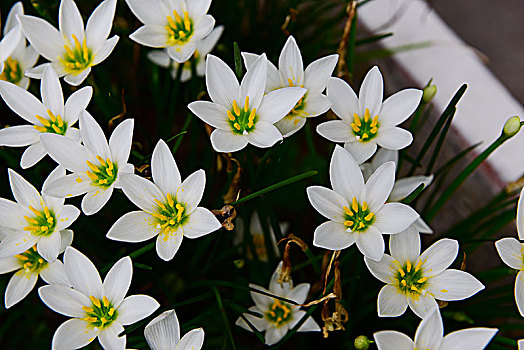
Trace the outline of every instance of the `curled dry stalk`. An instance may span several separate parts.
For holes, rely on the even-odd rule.
[[[289,283],[291,280],[291,263],[289,254],[290,254],[291,243],[298,245],[305,253],[308,249],[308,245],[301,239],[293,234],[289,234],[286,238],[281,239],[278,243],[279,244],[282,242],[287,241],[286,244],[282,260],[283,262],[282,268],[280,271],[279,276],[277,281],[282,285],[284,283]]]
[[[335,311],[330,316],[330,310],[329,303],[330,299],[326,299],[324,302],[321,315],[324,325],[322,329],[324,338],[328,337],[330,332],[338,330],[345,330],[344,325],[348,320],[348,311],[341,305],[342,295],[342,284],[339,265],[341,263],[337,260],[333,261],[334,271],[334,283],[333,290],[335,306]],[[339,255],[334,253],[333,256],[334,257]],[[326,274],[326,282],[328,275],[330,274]]]
[[[337,76],[340,78],[344,78],[349,81],[351,80],[349,75],[346,58],[347,56],[347,52],[351,31],[357,29],[352,27],[353,20],[356,14],[357,1],[351,0],[347,6],[346,11],[348,15],[345,25],[343,35],[338,48],[337,52],[339,56],[337,67]]]
[[[226,160],[227,163],[226,170],[229,173],[233,172],[233,163],[235,163],[237,167],[236,172],[232,180],[229,188],[223,198],[225,204],[229,204],[239,199],[240,191],[240,187],[242,176],[243,170],[238,161],[229,154],[221,154]],[[221,169],[223,163],[218,161],[217,166]]]
[[[118,121],[120,121],[127,113],[127,106],[125,100],[125,92],[123,88],[122,87],[121,94],[122,112],[109,120],[108,125],[109,129],[112,130],[115,122]]]
[[[220,209],[216,209],[211,211],[217,218],[221,223],[223,228],[231,232],[234,228],[233,220],[236,218],[236,211],[234,207],[230,205],[225,205]]]
[[[293,8],[291,8],[289,9],[289,13],[286,17],[285,21],[281,27],[281,29],[286,36],[288,36],[291,34],[290,33],[287,29],[287,28],[291,21],[295,21],[299,11]]]

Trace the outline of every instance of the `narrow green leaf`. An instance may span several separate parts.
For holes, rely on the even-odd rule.
[[[406,204],[410,204],[414,199],[418,197],[418,195],[422,192],[425,187],[426,186],[422,183],[416,188],[406,197],[399,202]]]
[[[456,112],[456,108],[455,108],[449,118],[447,119],[445,124],[440,134],[429,162],[425,173],[426,175],[430,175],[436,162],[441,150],[450,127],[453,120],[453,118]]]
[[[224,323],[229,340],[233,349],[235,350],[236,348],[235,342],[233,337],[230,325],[227,314],[223,306],[223,304],[221,296],[218,290],[214,285],[212,289],[215,295],[216,301]]]
[[[237,42],[233,42],[234,50],[234,57],[235,71],[236,75],[239,80],[242,79],[243,73],[242,63],[242,59],[239,47]]]

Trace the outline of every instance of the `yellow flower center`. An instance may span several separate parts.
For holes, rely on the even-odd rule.
[[[291,309],[288,304],[277,299],[273,299],[275,300],[266,314],[267,319],[277,327],[280,327],[281,325],[290,321],[292,317]]]
[[[84,70],[92,65],[94,59],[94,55],[91,50],[87,47],[86,42],[85,36],[82,45],[74,33],[73,35],[72,33],[73,45],[69,45],[65,44],[64,47],[65,52],[61,58],[59,55],[58,59],[63,65],[65,69],[66,73],[76,75],[80,74]]]
[[[9,56],[4,62],[4,68],[0,76],[0,80],[8,81],[14,84],[18,84],[21,80],[23,76],[23,73],[21,69],[20,65],[18,61]]]
[[[376,137],[378,130],[379,125],[378,121],[379,117],[378,115],[374,116],[371,120],[369,108],[365,108],[364,118],[360,118],[358,114],[354,112],[354,121],[351,125],[353,132],[359,142],[366,142]]]
[[[403,267],[399,268],[397,274],[396,272],[397,287],[402,293],[410,295],[413,297],[418,297],[422,292],[427,282],[428,278],[423,276],[423,270],[421,269],[422,263],[420,259],[414,267],[411,262],[407,261]]]
[[[112,185],[115,181],[117,177],[118,171],[117,166],[107,157],[105,161],[101,156],[95,156],[99,163],[99,165],[94,164],[87,159],[86,163],[92,171],[86,171],[87,176],[92,180],[92,184],[104,188],[106,188]],[[81,178],[76,180],[80,180],[81,183]]]
[[[186,43],[190,39],[194,32],[193,23],[189,16],[187,11],[184,12],[184,17],[182,18],[175,9],[173,12],[173,16],[167,16],[167,21],[168,23],[165,27],[168,35],[168,39],[167,43],[170,45],[174,45]]]
[[[176,229],[185,222],[188,218],[188,216],[184,205],[178,202],[168,193],[166,196],[167,200],[164,204],[157,199],[154,200],[157,205],[157,211],[150,214],[156,219],[156,227],[164,232],[164,240],[167,241],[169,237],[169,233]]]
[[[233,100],[233,108],[227,111],[227,115],[228,121],[234,133],[239,135],[243,134],[245,135],[254,130],[255,125],[259,117],[256,114],[256,108],[249,109],[249,96],[246,96],[244,106],[241,110],[238,105],[236,100]]]
[[[369,226],[371,226],[375,219],[375,214],[371,212],[366,201],[363,201],[362,205],[360,205],[354,196],[350,208],[344,205],[343,209],[345,214],[345,219],[344,224],[346,228],[353,232],[362,232],[366,231]]]
[[[42,211],[36,210],[33,206],[29,206],[29,209],[34,213],[34,217],[24,216],[29,225],[23,228],[23,230],[32,232],[33,235],[42,236],[47,236],[53,233],[56,226],[56,218],[54,214],[46,205]]]
[[[93,328],[105,328],[109,326],[117,317],[117,310],[113,306],[107,297],[103,296],[102,300],[98,299],[91,295],[89,297],[92,303],[90,306],[81,306],[87,315],[83,319],[88,322],[89,326]]]
[[[42,133],[55,133],[61,135],[65,135],[67,128],[67,123],[65,123],[60,115],[54,115],[48,108],[47,111],[49,120],[39,115],[35,115],[35,118],[43,125],[34,125],[35,129]]]
[[[13,256],[18,259],[23,268],[23,271],[27,273],[38,273],[49,263],[38,254],[36,245],[20,254]]]
[[[306,93],[306,94],[300,98],[300,99],[293,108],[288,114],[285,118],[289,119],[290,120],[294,118],[295,118],[293,121],[296,126],[300,120],[297,117],[306,117],[310,114],[304,111],[305,106],[304,99],[306,98],[307,92]],[[293,79],[288,78],[288,83],[289,87],[295,87],[293,86],[303,87],[303,85],[295,85],[292,80]]]

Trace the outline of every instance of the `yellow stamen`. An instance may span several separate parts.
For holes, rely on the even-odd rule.
[[[363,140],[364,140],[369,137],[367,133],[364,133],[361,138]]]
[[[237,104],[236,100],[233,100],[233,107],[234,113],[238,116],[240,116],[240,111],[241,113],[240,109]]]
[[[378,122],[378,118],[379,118],[377,114],[373,119],[371,124],[370,125],[373,129],[373,127],[377,126]]]
[[[404,280],[401,280],[401,284],[404,286],[406,286],[407,282],[406,284],[406,280],[402,279]]]
[[[53,217],[48,217],[46,221],[50,224],[52,224],[54,220],[53,221]]]
[[[56,120],[57,118],[58,125],[60,128],[63,127],[64,123],[60,115],[57,115]]]
[[[57,133],[60,133],[61,132],[57,125],[53,124],[51,126],[53,130]]]
[[[40,230],[43,231],[47,231],[49,228],[46,226],[40,226]]]
[[[29,218],[28,216],[24,216],[24,219],[30,223],[34,224],[38,224],[38,221],[37,220],[33,218]]]
[[[21,254],[18,254],[14,256],[16,258],[20,260],[25,260],[23,261],[30,259],[26,256]]]
[[[96,158],[99,161],[102,166],[106,166],[107,165],[103,158],[101,156],[97,155]]]
[[[25,269],[30,269],[32,267],[32,263],[30,262],[26,262],[26,264],[25,262],[23,266],[24,268]]]
[[[163,221],[165,221],[169,219],[165,216],[161,214],[152,212],[151,215]]]
[[[408,260],[406,264],[406,269],[408,273],[411,271],[411,266],[412,268],[411,262]]]
[[[159,201],[158,199],[154,199],[155,202],[162,210],[167,211],[167,209],[164,204]]]
[[[354,225],[354,222],[350,220],[346,220],[344,223],[344,224],[346,227],[350,227]]]
[[[99,171],[98,167],[96,167],[93,163],[88,160],[87,159],[86,163],[91,170],[95,172],[98,172]]]
[[[428,278],[426,277],[424,277],[420,279],[416,282],[419,283],[425,283],[423,282],[427,281]]]
[[[72,38],[73,38],[75,44],[75,48],[79,51],[81,51],[82,48],[80,43],[78,39],[75,34],[72,34]]]
[[[84,306],[82,306],[82,309],[86,312],[90,313],[94,312],[94,309],[90,307]]]
[[[353,197],[352,202],[352,207],[351,207],[354,212],[358,212],[358,203],[356,197]]]
[[[360,130],[360,128],[354,123],[351,124],[352,129],[356,132],[359,132]]]
[[[364,120],[366,122],[368,122],[370,118],[370,112],[368,108],[365,109]]]
[[[403,277],[405,276],[405,271],[404,273],[403,269],[400,269],[398,270],[402,278]]]
[[[35,125],[32,127],[38,131],[43,133],[47,132],[47,129],[46,128],[42,126]]]
[[[98,321],[99,320],[95,317],[86,317],[85,320],[90,323],[93,323]]]
[[[47,218],[51,217],[49,210],[50,209],[46,206],[44,206],[44,211],[45,215]]]
[[[109,301],[107,297],[105,295],[103,298],[103,303],[104,307],[108,307],[109,305]]]
[[[236,123],[233,125],[235,129],[240,130],[241,128],[239,124],[237,123]]]
[[[174,207],[174,200],[172,198],[170,193],[166,193],[168,194],[166,195],[169,206]]]
[[[362,211],[366,211],[368,209],[368,205],[366,201],[363,201],[362,207]]]
[[[418,292],[418,290],[416,286],[412,285],[411,288],[411,290]]]
[[[227,116],[230,121],[235,121],[235,118],[231,112],[231,111],[228,110],[227,112]]]
[[[98,178],[97,176],[89,171],[86,171],[87,176],[92,180],[96,181]]]
[[[186,34],[184,31],[179,31],[178,33],[180,38],[183,38],[181,39],[185,38]]]
[[[254,108],[251,112],[249,116],[249,121],[254,121],[256,114],[256,108]]]
[[[111,158],[106,158],[106,161],[109,169],[110,167],[111,171],[114,167],[114,166],[111,160],[109,159]]]
[[[367,221],[371,221],[373,219],[374,215],[374,213],[369,213],[364,219]]]
[[[39,229],[39,227],[37,226],[27,226],[23,228],[23,230],[28,231],[38,231]]]
[[[109,312],[108,310],[108,315],[112,317],[115,311],[115,309],[114,308],[110,308]]]
[[[35,118],[43,124],[44,126],[49,127],[51,125],[49,121],[46,119],[38,115],[35,115]]]
[[[172,219],[170,219],[169,222],[170,225],[174,225],[177,223]]]
[[[184,26],[187,31],[190,31],[191,27],[191,22],[187,11],[185,11],[184,14]]]
[[[30,205],[29,208],[35,215],[40,215],[40,212],[36,210],[33,206]]]
[[[357,126],[361,126],[361,121],[357,113],[354,113],[354,122]]]
[[[373,127],[370,131],[371,134],[373,134],[377,133],[378,129],[377,127]]]
[[[244,107],[244,112],[248,113],[247,112],[249,108],[249,96],[246,96]]]
[[[89,53],[86,42],[86,37],[84,37],[82,48],[83,53],[83,57],[86,62],[90,61],[89,60]]]
[[[107,169],[106,167],[106,171],[108,175],[108,176],[112,177],[113,176],[113,172],[111,168],[110,170],[109,166]]]
[[[75,58],[73,53],[71,49],[66,45],[64,45],[64,48],[66,52],[70,59],[74,60]]]
[[[415,266],[415,271],[419,271],[421,267],[422,263],[422,260],[419,260],[417,263],[416,268]]]
[[[95,298],[94,296],[90,295],[89,298],[93,304],[94,305],[99,308],[101,307],[101,303],[100,303],[99,299]]]
[[[293,87],[294,85],[292,79],[288,78],[288,83],[290,87]]]
[[[366,225],[362,222],[360,222],[358,228],[359,229],[366,227],[364,226]]]
[[[175,18],[175,21],[181,23],[183,21],[181,17],[177,12],[176,10],[173,10],[173,14]]]
[[[97,182],[99,182],[99,184],[104,185],[102,184],[107,184],[108,180],[107,182],[107,179],[101,179]]]
[[[38,261],[41,265],[42,264],[44,263],[44,260],[41,258],[39,258]]]
[[[346,214],[350,216],[352,216],[355,214],[346,206],[344,206],[343,209]]]
[[[167,16],[167,20],[169,24],[169,28],[171,29],[176,27],[176,23],[175,22],[171,17],[172,16]]]

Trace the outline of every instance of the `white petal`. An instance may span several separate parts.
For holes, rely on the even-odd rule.
[[[113,19],[114,19],[117,1],[115,0],[107,0],[100,3],[90,16],[86,26],[86,30],[87,46],[95,48],[100,47],[108,37],[111,30]]]
[[[306,300],[310,289],[310,284],[306,283],[302,283],[292,288],[291,288],[289,292],[285,297],[296,302],[299,304],[303,304]]]
[[[181,183],[181,176],[172,153],[165,142],[163,140],[159,140],[153,152],[151,164],[152,176],[155,183],[161,190],[164,193],[168,193],[175,194]]]
[[[307,119],[303,117],[299,116],[288,115],[280,120],[274,124],[281,134],[283,138],[289,137],[294,134],[302,128],[306,123]]]
[[[374,157],[371,162],[373,171],[374,170],[376,170],[380,165],[385,163],[389,161],[393,161],[396,164],[398,164],[399,152],[394,150],[389,150],[384,148],[380,148],[376,153]]]
[[[189,104],[188,107],[196,116],[206,123],[218,129],[228,130],[232,128],[231,127],[227,120],[227,109],[222,105],[206,101],[196,101]]]
[[[296,332],[317,332],[321,330],[320,326],[318,324],[311,315],[306,320],[299,328]],[[306,313],[305,311],[299,310],[293,314],[294,319],[290,321],[289,327],[290,329],[294,327]],[[296,324],[295,322],[296,319]]]
[[[396,317],[402,315],[405,311],[407,309],[408,303],[405,295],[400,292],[397,288],[391,285],[386,285],[380,290],[377,301],[378,305],[378,316],[383,317]]]
[[[433,233],[433,231],[424,220],[420,217],[411,225],[420,233],[431,234]]]
[[[41,203],[42,199],[39,193],[34,186],[17,173],[11,169],[8,169],[9,179],[11,189],[16,200],[22,207],[27,207],[31,205],[38,210],[43,209]]]
[[[352,233],[347,232],[345,227],[343,224],[331,221],[329,221],[320,225],[315,229],[314,236],[313,245],[326,249],[333,250],[341,250],[349,247],[355,243],[354,237]]]
[[[40,18],[24,15],[22,15],[17,17],[22,25],[22,29],[27,39],[31,44],[31,45],[37,52],[48,60],[53,61],[62,54],[64,42],[61,35],[56,28],[55,28],[46,21]]]
[[[415,344],[417,348],[424,349],[440,349],[441,344],[443,337],[444,331],[442,319],[440,315],[440,311],[437,309],[428,316],[422,320],[417,329],[415,337]]]
[[[356,161],[360,164],[368,160],[375,152],[377,148],[377,144],[373,141],[365,142],[356,141],[354,142],[346,142],[343,147],[350,153]]]
[[[365,263],[372,275],[381,281],[387,284],[392,284],[395,280],[395,274],[397,273],[399,266],[399,262],[389,255],[384,253],[381,260],[377,261],[372,260],[366,257],[364,259]]]
[[[168,68],[170,66],[171,60],[169,56],[167,54],[165,50],[152,50],[147,53],[147,56],[149,60],[150,60],[157,65],[164,68]]]
[[[159,48],[166,47],[168,40],[167,33],[163,26],[156,24],[147,24],[137,29],[137,30],[129,36],[131,39],[139,44],[150,47]]]
[[[193,18],[197,18],[201,17],[208,12],[209,8],[211,4],[211,0],[196,0],[188,2],[187,3],[188,7],[188,11],[191,17]]]
[[[414,350],[414,343],[409,337],[402,333],[395,331],[382,331],[380,332],[374,333],[374,338],[378,348],[378,350],[400,350],[398,349],[407,350]]]
[[[204,332],[203,328],[197,328],[199,329],[194,329],[185,334],[177,345],[177,349],[184,350],[199,350],[202,348],[204,340]]]
[[[269,346],[275,344],[281,340],[285,335],[287,333],[288,327],[284,326],[282,326],[278,328],[270,327],[266,329],[265,338],[265,344]]]
[[[100,330],[89,326],[86,320],[75,318],[62,323],[55,332],[52,342],[52,349],[78,349],[83,347],[92,342],[97,337]]]
[[[518,341],[518,350],[520,350],[524,349],[524,339],[522,339]]]
[[[264,294],[259,293],[252,290],[251,289],[250,294],[250,295],[259,310],[268,310],[269,306],[273,303],[274,299]],[[265,293],[269,293],[272,294],[271,292],[264,288],[260,286],[250,283],[249,286],[252,289],[258,290]]]
[[[205,56],[207,53],[211,52],[217,43],[224,30],[224,26],[218,26],[212,30],[211,33],[197,43],[197,49],[201,55]],[[205,70],[205,64],[203,64],[204,71],[202,72],[202,76],[204,76]]]
[[[67,228],[77,219],[80,214],[80,210],[78,210],[75,206],[71,205],[64,205],[59,212],[58,212],[56,216],[57,220],[57,230],[63,230]]]
[[[196,171],[190,175],[183,181],[176,194],[176,200],[184,205],[185,209],[185,213],[189,213],[193,212],[200,202],[204,191],[206,179],[205,171],[201,169]]]
[[[371,211],[374,212],[378,212],[384,205],[390,194],[395,182],[395,173],[396,167],[394,162],[386,162],[379,167],[370,177],[366,183],[364,190],[366,197],[364,198],[367,202]]]
[[[358,249],[360,250],[362,254],[372,260],[380,260],[383,256],[385,248],[383,236],[379,230],[373,226],[370,226],[365,232],[361,233],[354,233],[354,235]]]
[[[125,325],[132,324],[145,318],[152,314],[160,305],[155,299],[146,295],[132,295],[124,299],[118,308],[118,321]]]
[[[188,238],[198,238],[213,232],[221,228],[222,226],[215,216],[207,209],[201,207],[197,207],[190,215],[187,222],[183,225],[184,235]]]
[[[93,87],[87,86],[81,89],[76,91],[72,94],[70,96],[65,103],[64,112],[65,116],[64,119],[68,124],[68,126],[75,124],[79,117],[80,112],[84,111],[91,99],[93,92]]]
[[[428,284],[427,290],[434,295],[435,298],[440,300],[447,301],[462,300],[470,297],[485,288],[483,284],[473,276],[466,272],[452,269],[448,269],[440,274],[431,278]]]
[[[458,254],[459,246],[458,242],[456,240],[446,239],[440,239],[423,252],[419,259],[423,262],[422,268],[423,268],[425,278],[426,277],[436,276],[449,267],[453,262]]]
[[[374,140],[378,145],[387,149],[394,150],[399,150],[404,148],[408,146],[413,142],[413,138],[410,132],[406,130],[396,127],[379,127],[379,129],[376,137]]]
[[[345,220],[345,214],[342,207],[349,205],[347,201],[334,191],[324,187],[318,186],[309,186],[307,190],[308,197],[311,204],[319,213],[328,219],[342,224]]]
[[[141,209],[149,213],[158,211],[158,206],[154,200],[160,201],[161,203],[165,202],[165,197],[158,187],[150,181],[137,175],[131,174],[122,174],[120,177],[120,185],[124,193],[128,198],[132,202]]]
[[[288,87],[272,91],[264,96],[260,105],[257,109],[257,115],[259,115],[261,120],[272,124],[280,120],[287,115],[300,99],[303,97],[307,90],[299,87]],[[251,98],[250,100],[250,106],[251,104]]]
[[[54,311],[69,317],[78,317],[80,318],[85,317],[85,312],[82,308],[82,306],[90,306],[92,303],[88,297],[80,292],[67,286],[61,285],[48,285],[39,288],[38,292],[40,297],[45,304]]]
[[[84,38],[84,24],[80,13],[74,1],[70,0],[62,0],[60,5],[59,12],[59,21],[60,31],[63,36],[68,40],[73,40],[72,37],[73,33],[77,37],[80,42],[82,42]]]
[[[47,153],[43,147],[40,142],[38,142],[28,147],[24,152],[21,158],[20,166],[24,169],[31,167],[40,161]]]
[[[20,260],[14,257],[8,257],[6,258],[0,259],[0,274],[3,274],[11,272],[20,269],[22,266]]]
[[[229,109],[231,109],[233,105],[233,100],[237,99],[240,87],[237,78],[233,72],[222,60],[211,54],[207,56],[206,63],[206,83],[207,89],[212,101],[216,103],[224,106]]]
[[[379,115],[379,119],[382,126],[395,126],[405,121],[417,108],[422,98],[422,90],[416,89],[404,89],[387,98],[383,103]]]
[[[67,276],[63,263],[58,259],[53,262],[48,264],[45,268],[41,270],[40,275],[43,280],[47,283],[51,285],[56,285],[71,286]]]
[[[27,213],[20,205],[13,201],[2,198],[0,198],[0,226],[4,226],[9,228],[21,230],[27,225],[27,221],[23,217]]]
[[[168,46],[166,50],[171,59],[178,63],[183,63],[187,61],[191,58],[194,53],[196,46],[193,40],[197,40],[196,31],[193,34],[192,39],[188,42],[182,45]],[[211,30],[212,27],[208,27],[207,29]]]
[[[96,213],[107,203],[113,192],[113,187],[108,187],[110,188],[104,189],[100,188],[86,193],[82,201],[81,206],[82,210],[85,215],[92,215]]]
[[[119,337],[118,335],[124,331],[124,328],[120,322],[114,322],[108,327],[99,332],[98,339],[103,349],[125,349],[126,345],[126,335]]]
[[[373,226],[377,227],[383,234],[394,234],[407,229],[420,215],[413,209],[407,205],[400,203],[386,203],[380,210],[376,212],[376,218]]]
[[[291,80],[294,86],[299,86],[304,84],[304,73],[302,57],[300,51],[296,42],[293,36],[289,36],[283,48],[279,57],[279,70],[282,77],[285,83]]]
[[[354,117],[354,113],[359,114],[359,101],[353,89],[342,79],[332,77],[328,79],[327,86],[327,96],[331,103],[333,112],[342,119],[350,123],[353,122]]]
[[[141,242],[149,239],[158,234],[160,230],[156,226],[155,220],[153,216],[143,211],[134,211],[126,214],[119,218],[111,227],[107,234],[107,238],[114,240],[126,242]]]
[[[106,296],[116,308],[118,307],[126,295],[131,283],[132,275],[132,263],[130,257],[126,256],[117,261],[108,272],[104,280],[103,285],[104,291]]]
[[[520,314],[524,317],[524,272],[520,270],[516,277],[514,291],[516,303],[518,309]]]
[[[115,35],[109,39],[105,41],[99,49],[93,53],[94,55],[94,59],[92,64],[93,66],[98,64],[102,62],[111,54],[119,40],[119,35]]]
[[[133,13],[142,23],[147,24],[155,24],[162,23],[166,18],[165,11],[168,10],[164,4],[163,0],[150,0],[146,3],[142,0],[126,0],[127,4]]]
[[[338,54],[334,54],[316,60],[308,65],[305,71],[304,83],[304,87],[308,89],[308,91],[315,92],[322,92],[326,87],[328,79],[330,78],[338,61]]]
[[[18,25],[18,22],[17,15],[22,14],[23,16],[24,12],[22,2],[18,2],[13,5],[9,11],[9,12],[5,21],[4,30],[3,32],[4,36],[12,29],[17,25]]]
[[[442,349],[449,350],[471,350],[484,349],[498,331],[498,329],[488,328],[482,328],[473,328],[452,332],[445,336],[441,346]]]
[[[134,119],[126,119],[116,127],[111,136],[109,140],[109,148],[111,152],[111,159],[120,166],[122,166],[127,163],[129,156],[131,148],[133,131],[134,125]]]
[[[250,143],[257,147],[263,148],[267,148],[272,146],[278,141],[282,140],[282,135],[274,125],[261,120],[256,123],[254,130],[248,133],[245,137],[248,141]]]
[[[235,152],[240,150],[247,146],[248,142],[246,138],[242,135],[235,134],[231,131],[226,131],[217,129],[212,132],[211,137],[211,142],[213,147],[215,151],[220,152],[226,153]]]
[[[66,170],[62,166],[58,165],[48,176],[45,180],[42,186],[42,197],[46,205],[56,214],[59,212],[64,205],[64,199],[57,198],[47,195],[44,193],[47,186],[53,182],[65,176]],[[61,228],[58,229],[61,230]]]
[[[434,297],[430,293],[426,293],[426,294],[418,296],[417,299],[411,298],[413,297],[408,297],[408,303],[413,312],[419,317],[423,319],[429,314],[435,310],[439,311],[438,310],[438,305]]]
[[[152,350],[160,350],[169,349],[179,342],[180,338],[179,322],[175,312],[175,310],[168,310],[156,317],[150,322],[146,326],[144,330],[144,335],[148,344]]]
[[[520,240],[524,240],[524,190],[524,186],[521,191],[517,206],[516,226],[517,228],[518,235]]]
[[[308,91],[303,103],[305,104],[304,108],[302,111],[302,115],[309,118],[311,117],[315,117],[328,111],[331,107],[331,103],[328,98],[324,95],[319,93],[312,92]]]
[[[339,143],[340,142],[349,142],[350,138],[349,136],[352,132],[351,128],[345,121],[339,120],[332,120],[325,122],[318,125],[316,130],[318,134],[327,139],[333,142]]]
[[[92,190],[91,181],[88,176],[84,173],[75,173],[73,174],[67,175],[54,181],[50,183],[44,188],[44,192],[49,195],[54,196],[61,198],[72,197],[80,195]]]
[[[88,111],[83,111],[80,115],[80,131],[82,136],[82,140],[87,149],[88,149],[92,152],[93,156],[101,156],[104,160],[108,158],[112,159],[110,149],[103,131],[99,124],[95,120]]]
[[[509,238],[504,238],[495,242],[496,249],[499,255],[505,264],[514,269],[519,270],[524,270],[524,245],[514,238],[513,237]]]
[[[64,80],[67,83],[73,86],[79,86],[85,79],[89,74],[91,71],[91,67],[89,67],[78,73],[65,75]]]
[[[66,249],[69,245],[70,246],[73,240],[73,231],[71,230],[62,230],[61,232],[60,230],[61,238],[61,242],[60,253],[63,253]]]
[[[238,104],[243,107],[247,97],[249,99],[249,109],[257,108],[258,109],[263,98],[267,76],[267,59],[265,54],[262,54],[253,64],[244,76],[240,85],[239,98]],[[286,114],[285,112],[282,117]],[[270,116],[268,120],[269,123]]]
[[[368,108],[371,116],[373,117],[379,113],[382,102],[383,96],[383,81],[381,73],[378,67],[374,66],[366,75],[362,83],[359,93],[359,115],[364,115],[365,109]]]
[[[64,115],[64,100],[60,83],[58,77],[53,68],[49,66],[44,71],[41,83],[41,89],[42,101],[45,107],[49,109],[55,115]]]
[[[24,270],[20,270],[11,277],[7,286],[5,293],[5,307],[9,308],[17,303],[27,296],[34,287],[38,278],[38,273],[28,273]]]
[[[424,189],[433,181],[433,176],[413,176],[411,177],[403,178],[396,181],[389,197],[389,201],[393,201],[395,202],[400,201],[405,198],[415,190],[419,186],[424,183]]]
[[[59,231],[55,230],[50,236],[40,237],[40,238],[37,244],[37,248],[38,252],[43,258],[49,262],[55,261],[59,253],[60,248],[61,244],[61,237]]]
[[[156,249],[157,253],[162,260],[168,261],[172,259],[180,247],[183,240],[183,232],[181,228],[178,228],[177,230],[168,234],[161,232],[158,236],[156,242]]]
[[[10,257],[23,252],[32,247],[37,242],[38,238],[30,233],[25,231],[11,231],[0,243],[0,259]]]
[[[103,288],[100,276],[94,264],[83,254],[74,248],[72,247],[68,247],[65,252],[64,257],[64,265],[69,279],[74,289],[82,293],[87,296],[92,295],[97,298],[103,298]]]
[[[415,262],[420,255],[421,244],[420,239],[420,235],[414,228],[410,227],[408,229],[399,233],[395,234],[390,237],[389,245],[391,254],[396,260],[404,263],[409,260],[411,262]]]
[[[264,317],[260,318],[250,314],[244,313],[243,315],[258,331],[263,332],[268,327],[268,323],[265,319]],[[248,324],[240,317],[239,317],[235,323],[238,326],[248,331],[252,332],[252,331]],[[250,311],[255,312],[262,314],[262,312],[255,306],[253,306],[249,308]]]
[[[86,163],[88,156],[85,148],[77,142],[67,137],[60,135],[47,133],[40,135],[40,140],[44,148],[55,161],[67,169],[76,172],[84,172],[89,169]]]
[[[7,127],[0,130],[0,145],[4,146],[15,147],[21,147],[33,144],[38,141],[38,136],[39,132],[31,125],[22,125],[18,126]]]

